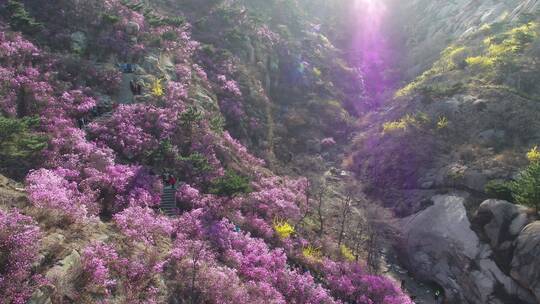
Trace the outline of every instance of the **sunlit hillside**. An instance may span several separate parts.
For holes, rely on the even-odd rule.
[[[392,0],[0,0],[0,304],[106,303],[245,304],[351,304],[468,303],[540,304],[540,85],[540,3],[535,0],[396,1]]]

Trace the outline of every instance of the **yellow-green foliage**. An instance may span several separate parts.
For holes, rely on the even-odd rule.
[[[538,146],[536,146],[531,149],[531,151],[530,149],[526,155],[528,160],[532,163],[539,162],[540,160],[540,151],[538,150]]]
[[[316,67],[313,68],[313,73],[316,78],[320,78],[322,74],[321,70]]]
[[[387,122],[383,124],[383,133],[389,133],[397,131],[402,131],[406,130],[411,127],[420,127],[425,123],[429,122],[429,119],[425,113],[420,112],[415,115],[407,114],[400,119],[396,121]]]
[[[466,59],[466,61],[467,65],[474,68],[478,68],[487,69],[493,67],[495,62],[492,58],[484,57],[486,56],[476,56],[474,57],[470,57]]]
[[[459,59],[461,57],[468,51],[464,46],[452,45],[445,49],[441,54],[441,58],[436,62],[435,62],[431,68],[415,79],[415,80],[396,92],[394,97],[403,97],[408,95],[421,86],[424,82],[430,78],[439,74],[453,70],[457,68]]]
[[[486,76],[496,76],[498,72],[505,73],[496,69],[505,67],[507,63],[514,63],[519,57],[533,41],[539,37],[539,31],[540,27],[538,22],[528,22],[500,34],[496,34],[498,26],[483,25],[479,30],[486,35],[492,34],[483,40],[483,44],[473,53],[474,48],[467,48],[463,46],[452,45],[443,51],[439,60],[433,64],[432,68],[427,71],[406,86],[396,92],[395,97],[403,97],[422,87],[429,80],[444,73],[457,69],[464,60],[469,67],[475,72],[487,73]]]
[[[383,123],[383,132],[386,133],[387,133],[399,130],[403,130],[407,129],[408,125],[408,121],[403,119],[401,119],[401,120]]]
[[[504,62],[510,60],[515,56],[523,51],[527,44],[528,44],[538,37],[538,23],[534,22],[530,22],[514,28],[496,37],[492,36],[488,37],[483,41],[485,49],[484,54],[477,56],[473,56],[466,59],[467,64],[473,68],[490,69],[494,67],[496,63]]]
[[[162,83],[160,79],[156,79],[152,84],[151,89],[152,95],[156,97],[160,97],[164,95],[164,89]]]
[[[308,246],[303,248],[302,252],[305,258],[309,259],[310,260],[318,261],[322,260],[322,253],[320,249],[321,248],[316,248],[310,245]]]
[[[444,129],[448,127],[449,123],[448,118],[444,116],[440,116],[438,121],[437,124],[437,129]]]
[[[356,259],[351,249],[349,248],[345,245],[341,245],[340,247],[340,251],[342,255],[346,260],[351,261],[355,261]]]
[[[490,33],[492,29],[491,25],[487,24],[483,24],[479,29],[480,32],[483,33]]]
[[[286,221],[278,219],[276,219],[275,221],[274,219],[273,227],[275,231],[281,239],[285,239],[290,237],[295,232],[295,228]]]

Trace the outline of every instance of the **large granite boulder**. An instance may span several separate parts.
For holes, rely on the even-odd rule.
[[[533,292],[536,298],[536,303],[540,303],[540,221],[536,221],[528,225],[522,230],[517,239],[517,242],[511,266],[511,276],[523,286]]]
[[[476,213],[473,222],[486,237],[486,241],[490,244],[495,254],[495,260],[505,273],[509,273],[514,249],[514,242],[524,227],[532,221],[527,208],[522,206],[517,205],[501,200],[486,200],[481,204]]]
[[[472,228],[464,206],[465,198],[457,195],[437,195],[432,198],[433,205],[418,213],[402,220],[404,260],[410,270],[422,279],[438,284],[444,288],[447,303],[476,303],[480,304],[489,303],[535,303],[533,296],[503,272],[491,258],[493,253],[489,245],[482,243]]]

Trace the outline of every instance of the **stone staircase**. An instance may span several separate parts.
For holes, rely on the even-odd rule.
[[[172,216],[176,215],[177,210],[175,193],[176,195],[176,188],[169,187],[165,187],[162,194],[160,208],[161,212],[168,216]]]

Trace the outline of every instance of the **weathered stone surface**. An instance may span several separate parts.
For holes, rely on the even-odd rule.
[[[540,221],[536,221],[526,226],[521,232],[518,237],[513,259],[511,265],[511,276],[519,282],[520,284],[533,292],[536,298],[537,303],[540,303]]]
[[[495,259],[498,265],[508,274],[510,265],[514,248],[514,241],[525,226],[532,221],[528,214],[528,209],[524,207],[500,200],[486,200],[481,204],[476,213],[474,219],[474,224],[478,226],[485,235],[495,253]]]
[[[50,304],[52,303],[51,299],[51,295],[53,294],[55,290],[55,286],[53,285],[45,285],[34,291],[34,292],[28,303],[31,304]]]
[[[418,213],[402,220],[406,261],[410,270],[420,277],[438,284],[444,288],[448,303],[506,303],[510,300],[515,302],[534,303],[532,296],[509,277],[505,275],[491,258],[493,253],[489,245],[482,243],[471,227],[464,205],[465,198],[455,195],[439,195],[432,198],[433,205]]]
[[[78,291],[74,289],[74,283],[80,273],[81,267],[81,257],[78,251],[74,250],[73,251],[45,274],[46,278],[54,284],[58,293],[61,294],[70,299],[76,299]]]

